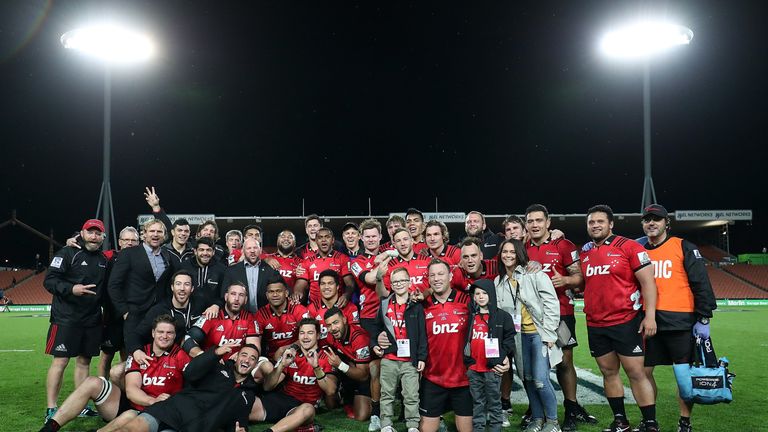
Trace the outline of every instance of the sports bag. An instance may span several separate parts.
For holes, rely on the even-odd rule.
[[[680,396],[684,401],[707,405],[721,403],[729,403],[733,400],[732,385],[735,374],[729,372],[728,367],[729,363],[727,357],[722,357],[715,363],[716,355],[710,338],[703,339],[696,337],[693,364],[676,364],[672,366],[676,379]]]

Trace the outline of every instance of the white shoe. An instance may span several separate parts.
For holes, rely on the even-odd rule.
[[[379,431],[381,430],[381,426],[380,417],[373,414],[370,418],[370,422],[368,427],[368,431],[371,432]]]
[[[503,428],[510,427],[511,425],[507,414],[504,414],[503,417],[502,426]]]
[[[419,432],[419,429],[417,428],[408,428],[408,431],[406,432]]]
[[[381,432],[398,432],[391,426],[387,426],[383,428],[381,428]]]

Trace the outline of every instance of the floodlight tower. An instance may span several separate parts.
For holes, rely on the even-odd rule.
[[[116,244],[116,234],[110,184],[111,142],[111,69],[114,65],[136,63],[149,60],[154,55],[154,45],[148,36],[111,24],[106,24],[92,27],[81,28],[69,31],[63,34],[60,39],[64,48],[75,50],[92,57],[99,59],[104,65],[104,96],[103,119],[103,180],[96,215],[97,219],[100,212],[105,226],[105,239],[102,245],[103,250],[111,249],[110,232],[113,236]]]
[[[641,210],[648,205],[657,202],[651,172],[651,128],[650,105],[650,60],[653,55],[680,45],[689,45],[693,37],[693,31],[686,27],[666,22],[651,22],[647,21],[635,23],[618,28],[605,34],[601,41],[600,46],[602,53],[610,57],[629,60],[640,61],[643,65],[643,76],[644,158],[644,180]]]

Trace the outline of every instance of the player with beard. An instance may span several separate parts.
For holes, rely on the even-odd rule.
[[[390,240],[382,244],[380,248],[380,252],[394,248],[392,241],[395,231],[399,228],[405,228],[406,226],[405,220],[402,216],[396,215],[391,215],[387,220],[385,224],[387,230],[388,236]]]
[[[349,269],[349,257],[333,249],[334,243],[333,232],[329,229],[324,227],[317,230],[316,236],[317,250],[315,254],[305,256],[300,265],[302,270],[297,278],[292,299],[297,302],[306,302],[307,298],[310,303],[316,301],[319,297],[319,276],[325,270],[333,270],[341,276],[344,286],[344,291],[338,301],[338,306],[343,308],[350,300],[355,288],[354,277]]]
[[[276,253],[267,256],[278,261],[279,265],[277,269],[285,281],[289,289],[292,290],[296,282],[296,270],[301,261],[296,254],[296,238],[293,232],[288,230],[284,230],[279,233],[277,240],[277,249]]]
[[[282,279],[268,285],[265,293],[269,304],[261,307],[256,314],[257,323],[262,332],[262,337],[266,347],[264,355],[272,359],[280,348],[294,343],[297,338],[297,327],[300,320],[308,316],[307,310],[304,306],[288,301],[289,294],[286,284]]]
[[[419,254],[422,250],[427,248],[424,237],[424,232],[425,226],[423,213],[419,210],[414,208],[410,208],[406,211],[405,220],[405,226],[412,238],[412,246],[414,253]]]
[[[100,416],[111,423],[100,429],[101,432],[112,431],[129,421],[147,406],[168,398],[181,390],[184,382],[182,372],[191,359],[175,342],[176,330],[174,318],[168,315],[160,315],[152,321],[152,343],[142,347],[139,351],[151,360],[142,366],[129,356],[126,366],[125,390],[103,377],[88,377],[66,400],[58,411],[46,423],[40,432],[53,432],[57,431],[77,416],[90,400],[94,401]]]
[[[657,334],[646,342],[645,370],[656,394],[656,384],[653,374],[655,366],[690,363],[694,337],[705,339],[709,337],[709,325],[713,311],[717,306],[702,256],[694,244],[686,240],[669,235],[670,223],[667,210],[659,204],[651,204],[644,209],[641,224],[646,237],[639,240],[645,247],[654,266],[656,284],[658,288],[658,299],[656,311],[658,330]],[[678,432],[691,432],[692,428],[690,420],[693,404],[683,401],[678,394],[678,404],[680,411],[680,418],[678,422]]]
[[[308,307],[308,316],[315,319],[319,322],[320,332],[320,345],[323,346],[327,337],[327,329],[324,324],[324,317],[326,312],[331,309],[338,306],[340,294],[339,293],[339,274],[332,270],[328,269],[322,272],[319,276],[319,285],[320,295],[318,300],[312,302]],[[357,307],[352,303],[346,303],[344,306],[339,308],[350,323],[359,324],[359,313]]]
[[[465,236],[458,241],[457,246],[461,247],[460,245],[468,238],[477,238],[479,241],[479,246],[484,256],[493,257],[497,255],[499,244],[505,239],[500,234],[496,234],[487,228],[485,217],[480,211],[470,211],[467,215],[465,221]]]
[[[629,422],[624,408],[623,387],[619,372],[620,365],[627,374],[632,391],[643,418],[640,429],[649,432],[659,431],[656,420],[655,397],[653,387],[644,370],[644,355],[645,339],[653,337],[657,329],[655,318],[657,290],[650,258],[644,248],[635,241],[613,234],[613,211],[606,205],[598,205],[588,209],[587,230],[592,241],[581,250],[580,261],[585,282],[584,297],[584,312],[586,316],[590,353],[595,358],[604,378],[604,391],[614,415],[614,419],[608,430],[615,432],[623,432],[629,430]],[[645,314],[640,311],[644,304]]]
[[[202,317],[189,329],[182,346],[193,358],[214,346],[229,346],[232,352],[236,352],[242,346],[246,344],[252,344],[259,348],[261,341],[261,334],[256,320],[256,316],[244,309],[247,302],[247,289],[243,283],[233,283],[227,289],[224,297],[225,305],[216,318],[210,319]]]
[[[420,252],[420,255],[432,258],[438,258],[446,262],[453,267],[457,266],[461,259],[461,250],[457,247],[449,244],[449,233],[446,225],[442,222],[434,220],[427,221],[425,232],[425,240],[428,247]]]
[[[273,371],[264,378],[264,388],[267,392],[261,398],[256,400],[251,418],[257,421],[276,422],[267,432],[280,432],[292,430],[299,432],[314,431],[315,407],[323,396],[330,397],[336,395],[337,385],[337,377],[331,373],[333,369],[328,360],[327,354],[318,348],[319,323],[312,318],[305,318],[298,323],[298,343],[291,346],[283,352]],[[279,391],[270,391],[279,388]]]
[[[213,242],[210,238],[204,237],[197,241],[194,251],[194,258],[185,262],[181,265],[181,269],[187,271],[192,277],[192,282],[195,289],[195,297],[199,298],[201,303],[210,306],[218,302],[221,286],[226,266],[219,262],[213,261],[215,246]],[[207,313],[208,318],[213,318],[218,310],[211,310]]]
[[[573,361],[573,350],[577,345],[574,310],[574,293],[582,292],[583,278],[580,267],[578,249],[573,243],[564,238],[552,239],[549,229],[551,221],[547,208],[540,204],[533,204],[526,209],[525,216],[529,240],[526,244],[526,251],[530,260],[534,260],[542,264],[542,270],[550,279],[556,291],[560,306],[560,318],[569,328],[571,337],[566,346],[562,347],[563,359],[556,367],[558,382],[563,392],[565,413],[562,429],[566,431],[576,431],[576,422],[597,423],[597,419],[586,411],[578,402],[576,398],[577,377]]]

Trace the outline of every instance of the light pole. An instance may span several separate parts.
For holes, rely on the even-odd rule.
[[[644,179],[641,210],[650,204],[657,202],[651,172],[651,142],[650,59],[653,55],[676,46],[690,44],[694,34],[689,28],[665,22],[639,22],[616,29],[607,33],[602,39],[600,45],[601,51],[609,57],[639,61],[643,63],[643,101],[644,171]]]
[[[111,69],[114,65],[141,62],[150,59],[154,53],[154,47],[150,39],[145,35],[113,25],[101,25],[93,27],[81,28],[69,31],[63,34],[60,39],[64,48],[72,49],[101,60],[104,66],[103,144],[103,180],[96,215],[97,219],[101,213],[105,228],[105,239],[102,245],[103,250],[111,249],[110,238],[110,232],[117,244],[110,181],[111,151]]]

